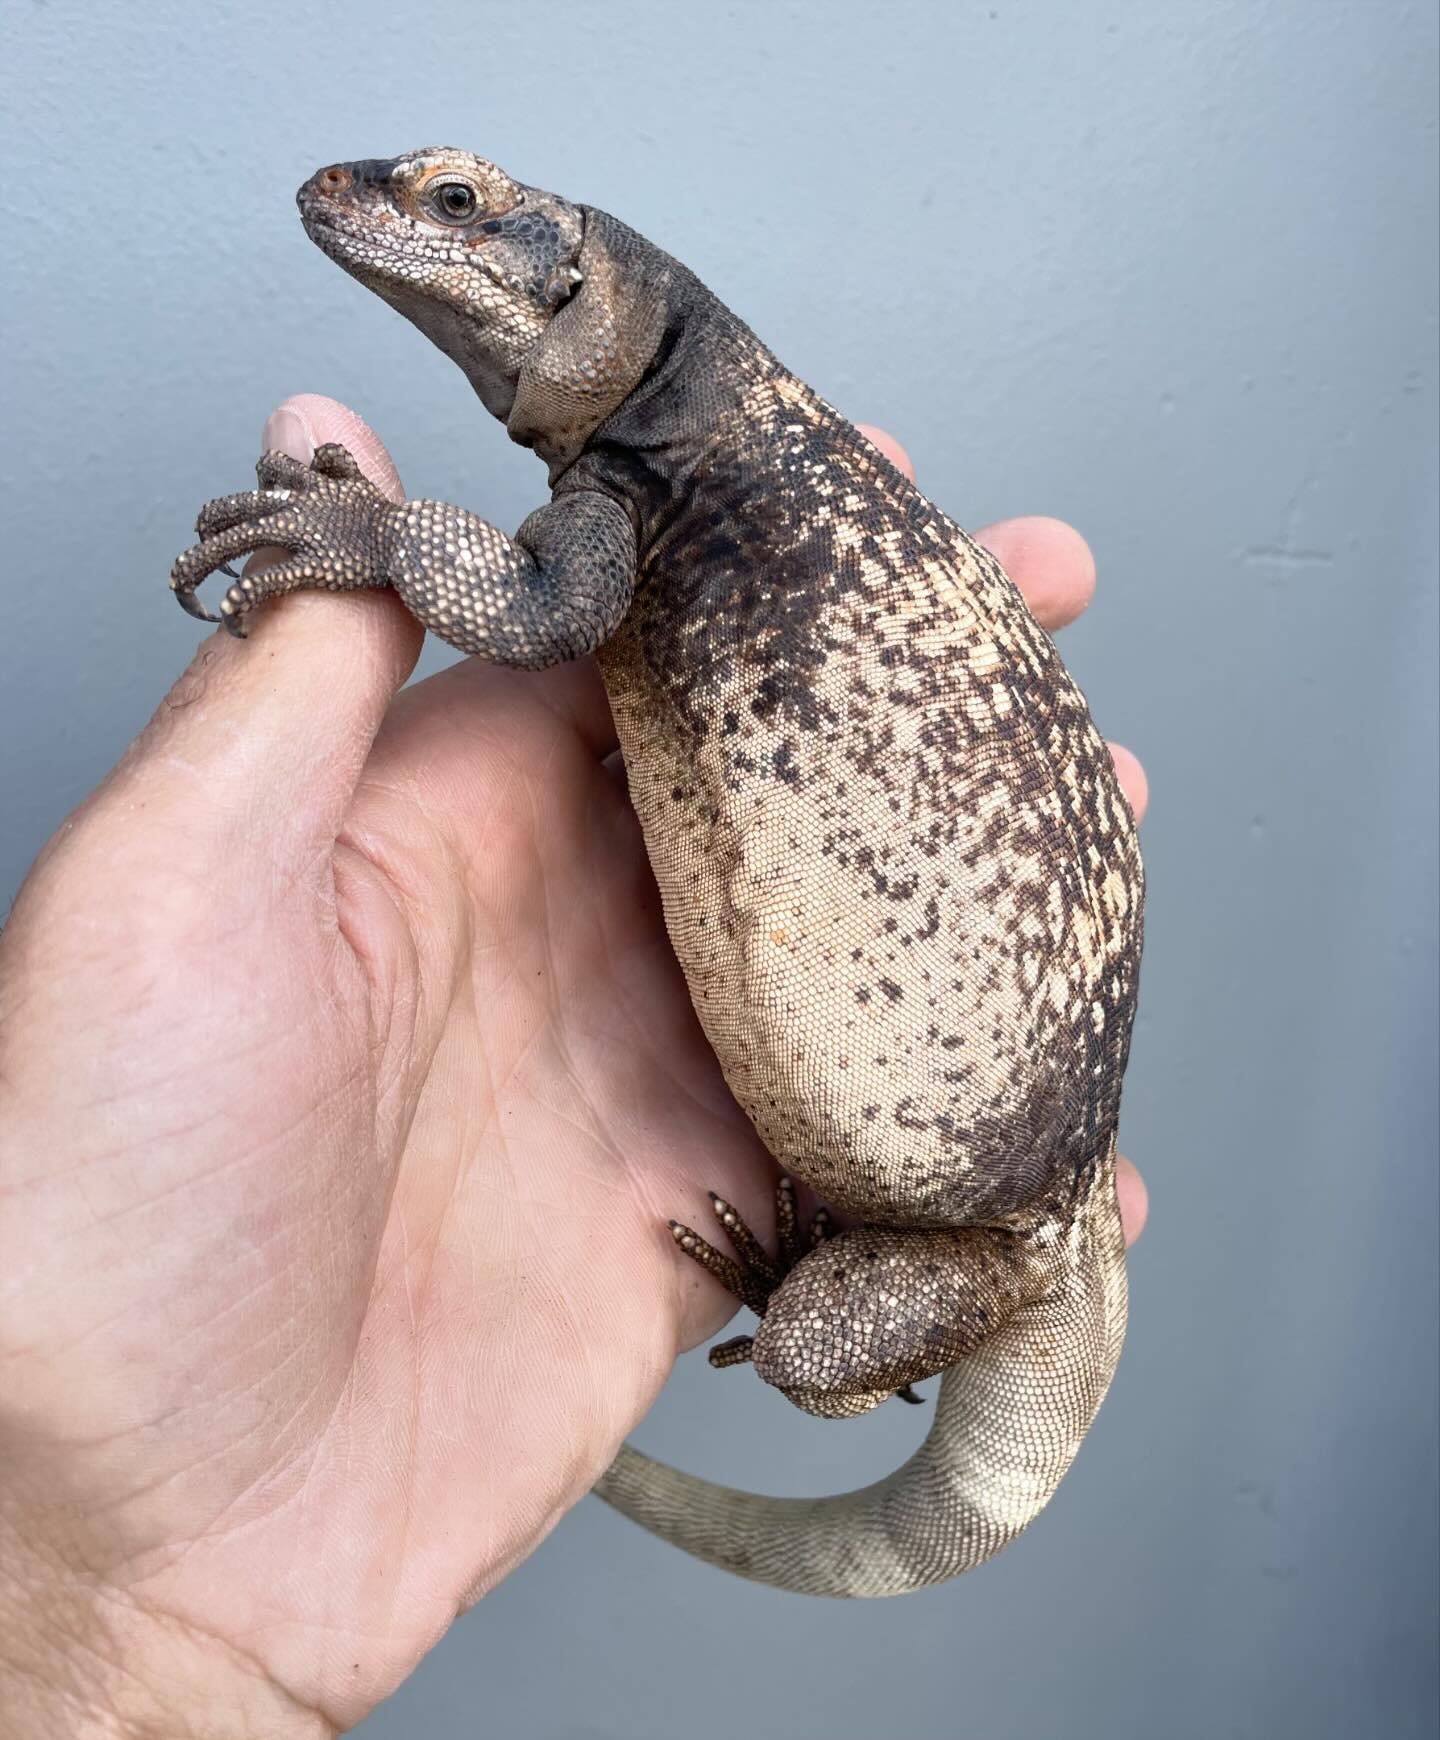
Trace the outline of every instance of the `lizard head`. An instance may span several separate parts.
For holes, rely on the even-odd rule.
[[[431,148],[388,159],[335,164],[319,171],[300,188],[296,198],[307,234],[332,259],[412,321],[463,368],[487,408],[502,419],[509,418],[526,361],[542,340],[556,313],[568,303],[584,280],[579,261],[585,228],[583,208],[517,182],[492,163],[460,150]]]

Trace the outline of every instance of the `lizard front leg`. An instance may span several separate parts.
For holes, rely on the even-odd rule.
[[[538,668],[583,655],[598,646],[617,625],[629,604],[634,584],[637,545],[629,517],[617,503],[596,491],[570,491],[529,516],[512,539],[459,506],[423,500],[393,504],[367,481],[347,449],[327,443],[308,467],[280,453],[267,453],[257,467],[258,489],[210,502],[196,520],[200,541],[176,561],[170,581],[179,601],[190,613],[214,621],[195,596],[205,576],[260,548],[278,546],[289,554],[276,566],[234,578],[219,604],[219,618],[232,633],[243,636],[247,619],[264,600],[302,589],[348,590],[389,586],[423,625],[460,650],[502,664]]]

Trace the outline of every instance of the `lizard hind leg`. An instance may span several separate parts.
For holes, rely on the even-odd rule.
[[[970,1229],[931,1232],[864,1229],[834,1235],[828,1211],[820,1207],[806,1230],[801,1229],[793,1180],[780,1178],[776,1198],[777,1255],[773,1258],[734,1207],[711,1191],[710,1204],[736,1255],[730,1257],[682,1222],[670,1222],[671,1233],[684,1253],[708,1271],[762,1320],[759,1332],[716,1343],[707,1356],[717,1370],[753,1361],[760,1375],[805,1411],[828,1417],[853,1417],[892,1397],[919,1404],[911,1384],[944,1369],[1019,1303],[1028,1266],[1014,1236]]]
[[[1027,1238],[989,1227],[902,1229],[864,1226],[840,1233],[798,1263],[771,1300],[750,1355],[759,1375],[807,1412],[839,1419],[866,1411],[893,1394],[915,1401],[910,1385],[945,1370],[974,1351],[1023,1304],[1044,1294],[1048,1276]]]
[[[782,1498],[738,1491],[668,1467],[626,1445],[596,1487],[600,1496],[634,1521],[704,1560],[771,1586],[830,1597],[888,1597],[944,1581],[992,1558],[1037,1515],[1059,1484],[1104,1397],[1123,1342],[1126,1293],[1122,1234],[1111,1161],[1098,1171],[1086,1202],[1043,1255],[1025,1238],[974,1227],[969,1236],[1011,1237],[1049,1272],[1043,1296],[1021,1303],[945,1373],[926,1440],[900,1469],[867,1487],[823,1497]],[[756,1338],[758,1348],[781,1320],[782,1300],[778,1292]],[[833,1260],[844,1233],[806,1261]]]

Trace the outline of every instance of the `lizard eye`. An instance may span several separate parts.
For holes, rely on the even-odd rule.
[[[442,184],[431,194],[438,214],[446,221],[456,223],[466,222],[476,214],[480,203],[474,190],[468,184],[456,181]]]

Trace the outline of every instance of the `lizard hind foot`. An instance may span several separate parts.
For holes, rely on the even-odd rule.
[[[733,1206],[713,1192],[709,1192],[712,1209],[736,1255],[731,1258],[683,1223],[669,1222],[672,1235],[680,1248],[763,1320],[771,1298],[787,1275],[806,1257],[834,1234],[829,1211],[820,1206],[805,1229],[801,1228],[794,1181],[783,1175],[777,1182],[775,1211],[777,1255],[773,1257]],[[743,1335],[716,1344],[708,1351],[709,1364],[718,1370],[754,1361],[755,1336]],[[907,1383],[892,1392],[903,1401],[919,1405],[924,1399]],[[871,1406],[886,1394],[882,1392],[865,1405]]]
[[[771,1295],[802,1257],[828,1237],[832,1228],[827,1210],[819,1209],[804,1233],[800,1228],[794,1182],[782,1176],[776,1188],[776,1226],[778,1254],[773,1258],[736,1210],[714,1192],[708,1192],[712,1209],[736,1255],[730,1257],[682,1222],[672,1221],[668,1225],[678,1247],[759,1316],[763,1318]],[[735,1352],[739,1341],[720,1345],[712,1350],[711,1363],[720,1366],[744,1362],[749,1352]]]
[[[712,1367],[720,1369],[738,1364],[749,1363],[753,1356],[754,1337],[743,1335],[721,1343],[717,1343],[709,1350],[708,1359]]]

